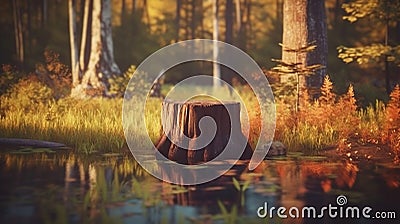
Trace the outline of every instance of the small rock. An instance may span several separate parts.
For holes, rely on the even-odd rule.
[[[273,141],[270,147],[270,148],[266,157],[278,156],[282,156],[286,155],[287,151],[286,147],[285,146],[282,142],[277,141]]]

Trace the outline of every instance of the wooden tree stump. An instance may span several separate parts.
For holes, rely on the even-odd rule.
[[[167,127],[158,143],[156,147],[160,153],[170,160],[183,164],[197,164],[209,161],[218,156],[226,147],[231,136],[233,143],[240,141],[246,141],[246,147],[240,159],[245,160],[250,159],[252,155],[252,150],[241,131],[240,116],[240,103],[236,102],[231,102],[223,103],[216,101],[190,101],[186,102],[174,101],[164,101],[162,109],[162,115],[164,123]],[[216,129],[215,136],[208,145],[200,146],[198,141],[201,134],[199,124],[201,119],[206,116],[212,117],[216,124]],[[233,147],[225,150],[244,150]],[[228,110],[232,113],[230,118]],[[231,126],[232,128],[232,137],[231,134]]]

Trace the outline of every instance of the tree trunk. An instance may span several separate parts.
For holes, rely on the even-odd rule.
[[[302,96],[305,89],[310,88],[320,89],[323,79],[326,74],[327,58],[327,32],[324,1],[302,0],[285,0],[283,10],[283,37],[282,62],[289,64],[299,64],[305,67],[306,66],[318,64],[324,66],[324,68],[320,69],[312,76],[306,79],[303,75],[299,77],[299,84],[300,96]],[[317,46],[314,51],[303,53],[285,51],[284,48],[297,49],[308,46],[310,43]]]
[[[70,0],[68,1],[69,15],[69,29],[70,43],[71,63],[72,77],[73,83],[73,87],[76,87],[79,83],[79,71],[78,56],[77,52],[78,50],[77,43],[76,22],[76,16],[74,6],[75,8],[75,0]]]
[[[240,33],[241,25],[241,20],[242,22],[241,16],[240,1],[241,0],[235,0],[235,4],[236,16],[235,14],[236,18],[236,33],[238,34]]]
[[[92,4],[93,4],[91,23],[90,56],[86,71],[84,73],[81,82],[78,86],[74,87],[71,93],[72,96],[81,98],[83,97],[102,96],[107,95],[107,91],[109,87],[108,80],[112,77],[120,74],[120,71],[114,60],[111,26],[111,4],[110,0],[94,0]]]
[[[254,38],[255,40],[252,28],[251,19],[252,11],[251,13],[252,4],[252,0],[247,0],[246,9],[247,12],[246,13],[246,49],[251,49],[253,42]],[[248,34],[250,35],[247,35]]]
[[[314,75],[309,77],[307,81],[308,87],[314,88],[319,90],[322,85],[325,76],[327,72],[328,43],[327,30],[326,12],[325,7],[325,1],[307,0],[308,5],[307,12],[308,17],[307,21],[308,31],[308,43],[313,43],[317,46],[316,49],[308,53],[307,58],[307,65],[319,64],[324,67],[317,70]]]
[[[179,40],[180,23],[181,17],[181,13],[180,13],[182,5],[182,0],[177,0],[176,3],[176,15],[175,20],[176,32],[175,41],[178,42]]]
[[[233,43],[233,13],[234,9],[233,0],[226,0],[225,17],[225,42],[231,44]]]
[[[44,28],[47,24],[48,16],[48,4],[47,0],[43,0],[42,3],[42,22],[44,24],[42,24]]]
[[[209,161],[215,158],[223,151],[227,144],[230,137],[234,141],[239,139],[243,140],[245,138],[241,132],[240,117],[240,103],[226,103],[222,104],[218,102],[206,101],[181,102],[169,101],[164,101],[163,106],[162,115],[165,121],[166,129],[157,146],[160,153],[167,158],[182,164],[196,164]],[[216,123],[216,130],[215,135],[211,142],[203,147],[198,145],[203,143],[199,139],[200,135],[208,135],[200,132],[199,121],[206,116],[210,116]],[[248,143],[242,155],[241,159],[250,159],[253,153]],[[231,148],[225,150],[241,150],[239,149]],[[228,110],[231,111],[232,118],[229,115]],[[196,150],[193,149],[200,148]]]
[[[220,67],[218,63],[216,62],[218,59],[218,44],[215,42],[214,41],[213,47],[213,58],[214,62],[213,65],[213,77],[214,75],[213,84],[214,88],[217,88],[221,86],[220,77]],[[218,0],[214,0],[213,3],[213,40],[216,41],[218,41],[219,30],[218,23],[218,5],[219,1]]]
[[[151,24],[149,11],[148,7],[147,0],[143,0],[143,12],[144,20],[145,18],[147,22],[146,23],[148,27],[149,30],[151,30]]]
[[[191,0],[191,21],[190,25],[191,29],[191,39],[195,39],[196,37],[196,0]]]
[[[234,43],[233,38],[233,28],[234,20],[233,16],[234,12],[234,4],[233,0],[226,0],[225,9],[225,42],[229,44],[233,44]],[[222,79],[226,81],[229,84],[231,84],[232,78],[233,78],[235,73],[230,69],[226,67],[221,67],[220,70]]]
[[[86,71],[86,67],[89,56],[90,39],[89,38],[91,33],[90,30],[91,30],[88,24],[92,21],[89,21],[92,16],[91,11],[92,13],[92,1],[90,0],[86,0],[84,4],[83,14],[82,31],[79,59],[79,65],[81,73],[83,73]]]
[[[283,5],[282,0],[276,0],[276,20],[280,21],[282,18],[282,11]]]
[[[20,65],[22,66],[24,62],[24,42],[23,31],[22,20],[21,11],[20,13],[21,8],[19,0],[13,0],[13,14],[15,38],[17,59]]]

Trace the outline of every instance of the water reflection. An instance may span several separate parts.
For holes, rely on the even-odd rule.
[[[265,161],[251,173],[246,168],[246,163],[239,164],[233,169],[214,181],[196,186],[179,186],[160,181],[150,176],[129,156],[112,155],[91,157],[80,157],[70,154],[53,153],[55,154],[32,154],[26,155],[0,154],[0,223],[36,222],[41,223],[77,222],[156,223],[191,223],[195,221],[200,223],[249,222],[307,223],[314,220],[289,219],[285,220],[261,220],[256,215],[257,208],[268,202],[269,206],[299,207],[312,205],[318,207],[334,203],[338,194],[346,195],[350,204],[363,206],[368,205],[376,209],[396,210],[397,206],[397,199],[400,195],[399,184],[400,171],[399,167],[382,164],[368,164],[364,166],[348,161],[328,161],[324,158],[316,158],[300,156],[290,156],[285,158]],[[242,192],[233,185],[233,178],[238,179],[240,186],[250,184],[248,189]],[[317,222],[335,222],[326,218]],[[177,175],[169,170],[167,175]]]

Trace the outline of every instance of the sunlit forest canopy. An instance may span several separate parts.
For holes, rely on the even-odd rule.
[[[197,38],[212,38],[213,23],[212,18],[212,1],[204,0],[193,1],[185,0],[112,0],[112,30],[115,60],[121,71],[125,71],[132,65],[139,65],[142,60],[163,46],[182,40]],[[35,71],[38,65],[45,61],[44,54],[45,50],[49,49],[59,54],[60,61],[66,65],[70,65],[70,51],[68,29],[68,1],[60,1],[38,0],[26,1],[2,1],[0,24],[1,33],[0,52],[0,64],[10,64],[15,65],[20,69],[28,72]],[[388,32],[387,42],[392,46],[398,46],[400,38],[400,26],[396,18],[391,18],[388,31],[380,18],[366,16],[351,22],[344,20],[352,16],[348,6],[342,4],[348,1],[340,0],[325,0],[328,32],[328,63],[327,72],[335,83],[335,87],[339,93],[345,93],[349,83],[354,83],[356,95],[361,97],[364,103],[372,102],[376,99],[388,99],[385,90],[385,71],[383,62],[359,64],[355,63],[347,64],[339,58],[337,48],[341,46],[352,47],[359,47],[385,43],[385,36]],[[260,66],[269,70],[276,64],[271,60],[281,58],[282,26],[283,0],[218,0],[218,10],[219,40],[228,42],[244,50],[254,58]],[[77,13],[77,32],[83,32],[79,21],[83,20],[84,0],[76,0],[75,9]],[[399,80],[399,67],[394,63],[389,63],[390,75],[393,85]],[[375,1],[358,0],[353,2],[360,4],[364,2],[369,2],[367,9],[374,7]],[[17,52],[17,35],[21,39]],[[21,27],[18,33],[15,27]],[[397,9],[395,3],[392,9]],[[177,74],[178,78],[183,74]],[[184,68],[180,73],[184,73]]]

